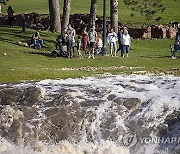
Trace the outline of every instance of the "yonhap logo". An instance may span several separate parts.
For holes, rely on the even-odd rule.
[[[136,134],[130,133],[129,133],[125,134],[125,135],[122,140],[122,141],[124,145],[124,146],[128,147],[132,147],[136,145],[137,141],[137,137]]]
[[[175,144],[180,144],[180,137],[162,137],[152,136],[154,137],[150,136],[142,137],[137,138],[137,135],[133,133],[128,132],[130,133],[125,134],[123,138],[122,139],[123,145],[129,148],[134,146],[138,143],[143,144],[172,144],[177,143]]]

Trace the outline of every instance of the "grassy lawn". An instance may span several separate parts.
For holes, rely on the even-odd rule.
[[[77,55],[74,59],[60,58],[54,58],[50,56],[51,51],[55,48],[55,41],[57,34],[48,32],[41,32],[41,35],[44,39],[45,44],[47,47],[40,50],[35,49],[21,46],[16,44],[17,41],[26,41],[30,40],[31,35],[36,31],[27,29],[25,33],[22,33],[20,28],[0,27],[0,83],[11,82],[16,82],[28,80],[38,80],[50,78],[53,79],[64,78],[73,77],[71,78],[101,74],[108,73],[117,74],[132,73],[135,71],[147,71],[159,74],[163,72],[163,73],[168,74],[180,75],[180,61],[179,54],[176,60],[172,60],[170,56],[170,52],[169,45],[175,41],[170,39],[150,40],[132,40],[132,43],[130,55],[128,58],[115,57],[105,56],[96,56],[96,60],[88,59],[87,55],[82,59],[78,59]],[[69,70],[66,68],[72,68]],[[3,55],[5,53],[8,55]]]
[[[24,0],[26,1],[18,0],[10,0],[7,5],[2,7],[3,14],[4,13],[6,13],[7,8],[10,4],[13,7],[16,14],[21,13],[28,13],[35,12],[43,14],[48,14],[48,0]],[[149,24],[169,24],[170,21],[179,21],[180,17],[180,10],[179,12],[180,1],[178,0],[175,1],[171,0],[162,0],[166,7],[166,11],[160,14],[162,16],[162,20],[159,22],[154,22]],[[133,26],[138,26],[144,24],[144,23],[148,24],[148,21],[144,20],[146,19],[139,14],[137,12],[135,17],[130,17],[131,10],[124,5],[123,0],[119,0],[119,19],[121,23],[125,24],[129,24]],[[89,13],[90,4],[90,0],[72,0],[71,10],[71,14],[78,13]],[[102,12],[103,0],[99,0],[98,2],[97,15],[102,16]],[[109,16],[110,9],[109,8],[109,1],[107,1],[107,16]],[[60,0],[60,3],[61,13],[62,15],[63,5],[63,0]]]

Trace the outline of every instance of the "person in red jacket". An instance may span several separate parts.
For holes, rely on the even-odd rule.
[[[82,33],[82,39],[83,47],[83,51],[86,53],[84,54],[88,53],[86,51],[88,45],[89,39],[88,33],[87,32],[85,28]]]

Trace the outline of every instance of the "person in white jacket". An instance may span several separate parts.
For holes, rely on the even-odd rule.
[[[112,56],[116,56],[117,58],[117,47],[116,43],[117,39],[117,35],[112,28],[111,31],[108,35],[107,37],[107,41],[110,46],[110,52],[111,56]],[[114,55],[113,54],[113,48],[114,50]]]
[[[130,35],[128,34],[128,30],[125,29],[124,32],[123,37],[122,41],[123,39],[123,57],[125,57],[125,53],[127,58],[129,53],[131,40],[130,38]]]

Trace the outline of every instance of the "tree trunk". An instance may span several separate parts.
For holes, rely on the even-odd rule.
[[[1,3],[0,6],[0,17],[2,12],[1,11],[2,6],[1,8]]]
[[[111,28],[114,29],[115,32],[118,33],[118,0],[110,0],[110,9],[111,23]]]
[[[71,5],[71,0],[64,0],[63,14],[62,21],[62,29],[61,33],[65,33],[63,32],[67,29],[67,25],[69,24],[70,13]]]
[[[60,32],[61,30],[61,26],[60,13],[59,0],[49,0],[49,4],[50,20],[50,31],[53,32]]]
[[[90,23],[91,28],[93,26],[95,26],[96,15],[97,9],[97,0],[91,0],[91,4],[90,13],[90,21],[91,25]]]

